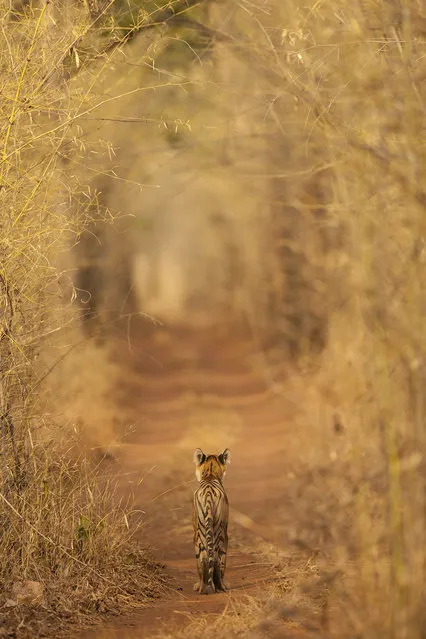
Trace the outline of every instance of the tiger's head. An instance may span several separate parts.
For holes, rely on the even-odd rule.
[[[194,462],[196,466],[195,474],[199,482],[203,479],[215,478],[220,480],[226,475],[226,466],[230,461],[230,453],[229,449],[225,449],[220,455],[205,455],[201,449],[197,448],[194,453]]]

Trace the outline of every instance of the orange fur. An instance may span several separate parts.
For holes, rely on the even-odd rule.
[[[194,494],[193,509],[194,544],[199,580],[194,588],[201,594],[211,594],[217,591],[227,590],[224,581],[228,543],[228,536],[227,532],[229,507],[227,496],[222,484],[223,478],[226,472],[226,464],[229,463],[230,455],[228,448],[221,455],[206,455],[198,448],[194,455],[194,461],[196,465],[196,475],[200,485]]]

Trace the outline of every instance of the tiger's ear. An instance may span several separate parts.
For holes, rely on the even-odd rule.
[[[229,464],[231,460],[231,454],[229,450],[230,449],[225,449],[219,456],[219,460],[220,460],[222,464]]]
[[[203,452],[200,448],[197,448],[194,453],[194,463],[197,465],[201,465],[203,462],[205,458],[205,454]]]

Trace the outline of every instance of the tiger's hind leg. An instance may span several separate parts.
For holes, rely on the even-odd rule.
[[[197,565],[198,579],[195,583],[193,589],[195,591],[196,591],[200,592],[201,586],[203,582],[203,553],[201,550],[196,556]]]
[[[213,584],[209,584],[208,573],[208,561],[206,556],[203,556],[204,552],[197,559],[197,566],[199,577],[199,579],[194,586],[194,591],[198,590],[199,594],[215,594],[215,588]]]
[[[225,550],[218,554],[220,555],[215,563],[214,576],[214,581],[216,589],[223,592],[229,590],[229,585],[225,582],[224,578],[226,566],[226,562],[227,556]]]
[[[224,577],[225,575],[226,563],[227,555],[226,553],[221,557],[220,564],[220,568],[221,582],[225,590],[229,590],[230,588],[229,584],[226,582]]]
[[[229,585],[225,582],[224,577],[226,568],[227,554],[228,545],[227,522],[224,522],[221,527],[220,546],[218,550],[218,555],[215,564],[215,570],[214,572],[215,576],[214,580],[217,591],[218,590],[224,591],[229,590]]]
[[[224,592],[229,589],[223,580],[223,577],[220,565],[221,564],[217,562],[215,565],[214,572],[214,584],[217,592],[218,591]]]

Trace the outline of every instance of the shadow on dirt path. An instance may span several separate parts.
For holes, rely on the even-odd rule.
[[[255,341],[248,335],[225,335],[158,330],[151,335],[144,335],[140,328],[115,335],[113,357],[121,372],[116,394],[120,423],[127,425],[120,444],[113,451],[114,461],[109,462],[120,483],[122,495],[133,494],[135,508],[144,511],[143,542],[149,544],[156,559],[164,564],[172,585],[163,598],[131,617],[119,618],[105,628],[84,633],[84,639],[101,639],[147,637],[162,632],[168,635],[201,615],[220,614],[246,595],[259,595],[275,580],[274,561],[259,552],[259,545],[268,540],[281,540],[283,523],[276,515],[285,498],[288,483],[293,475],[287,461],[296,458],[300,444],[294,422],[299,410],[298,398],[291,387],[287,393],[274,387]],[[229,593],[203,597],[192,592],[197,572],[192,547],[191,501],[196,485],[192,453],[197,446],[210,454],[230,447],[232,457],[225,481],[231,508],[230,538],[227,577],[231,589]]]

